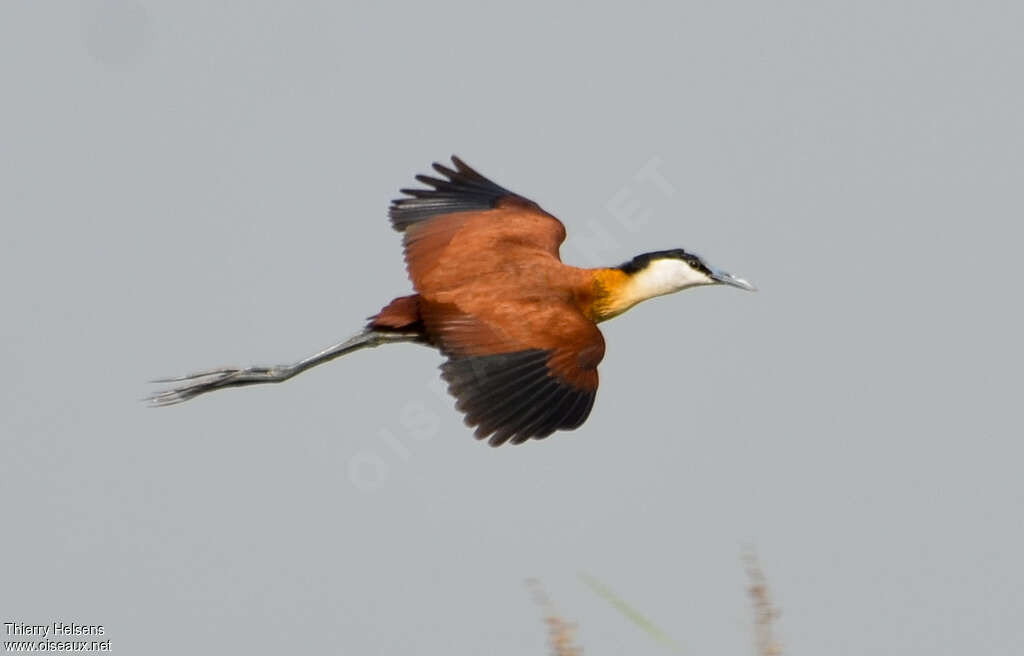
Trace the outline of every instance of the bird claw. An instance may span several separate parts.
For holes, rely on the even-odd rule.
[[[200,378],[204,378],[219,374],[230,374],[240,372],[241,369],[234,367],[223,367],[220,368],[196,372],[176,377],[169,377],[154,379],[147,382],[155,384],[161,384],[181,382],[193,380]]]
[[[159,391],[146,399],[151,407],[161,407],[173,405],[189,400],[204,393],[223,387],[227,383],[242,374],[244,370],[238,368],[226,367],[176,377],[159,379],[150,382],[157,383],[172,383],[187,382],[187,384]]]

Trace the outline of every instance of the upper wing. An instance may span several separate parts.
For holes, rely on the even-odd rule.
[[[453,156],[453,169],[435,162],[433,167],[444,179],[420,175],[415,178],[432,189],[401,189],[408,197],[392,201],[389,213],[394,228],[404,233],[405,257],[412,282],[417,291],[433,288],[444,288],[486,273],[504,269],[509,261],[521,262],[536,257],[549,261],[559,261],[559,247],[565,238],[565,229],[560,221],[540,208],[537,204],[492,182]]]
[[[416,177],[432,189],[401,190],[410,197],[394,200],[389,211],[394,228],[404,233],[405,260],[418,297],[418,307],[427,337],[447,358],[441,373],[478,438],[490,437],[492,446],[546,437],[556,430],[577,428],[588,418],[598,387],[597,367],[606,348],[600,331],[571,300],[578,273],[560,262],[559,247],[565,238],[564,225],[533,202],[490,181],[453,156],[454,169],[435,163],[433,168],[445,178]]]
[[[489,444],[498,446],[508,441],[517,444],[532,438],[542,439],[557,430],[571,430],[581,425],[590,414],[598,386],[597,367],[604,354],[605,342],[597,327],[570,305],[555,302],[540,304],[514,300],[474,313],[454,302],[433,302],[422,299],[421,313],[427,333],[449,359],[440,367],[467,425],[476,427],[475,435],[479,440],[490,436]]]

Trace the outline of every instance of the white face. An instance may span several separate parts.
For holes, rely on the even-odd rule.
[[[645,269],[634,275],[631,286],[630,295],[639,300],[672,293],[694,286],[712,284],[716,282],[707,273],[694,269],[684,260],[672,258],[652,260]]]

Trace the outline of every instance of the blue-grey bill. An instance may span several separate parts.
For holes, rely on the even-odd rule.
[[[748,291],[757,291],[756,286],[744,279],[723,271],[714,271],[711,275],[712,279],[720,283],[736,287]]]

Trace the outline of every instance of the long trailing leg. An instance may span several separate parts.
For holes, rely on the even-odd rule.
[[[380,331],[368,328],[348,339],[292,364],[269,366],[257,366],[245,368],[225,367],[198,372],[179,377],[153,380],[152,383],[183,383],[154,393],[147,400],[152,407],[161,407],[177,404],[218,389],[268,383],[281,383],[308,369],[360,349],[375,347],[385,343],[402,342],[422,342],[424,337],[418,333]]]

